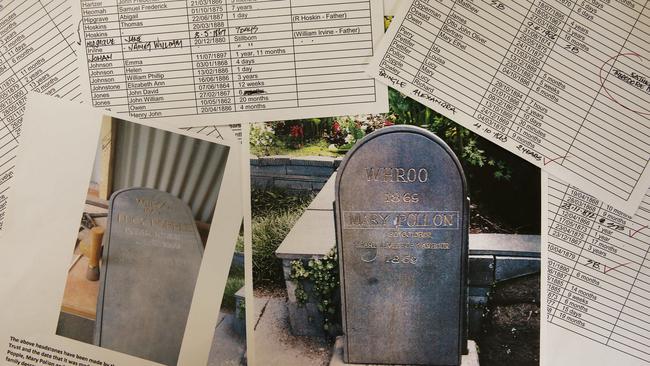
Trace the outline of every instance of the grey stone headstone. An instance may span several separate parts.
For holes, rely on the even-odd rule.
[[[94,343],[99,346],[170,366],[177,364],[180,349],[203,253],[203,246],[194,222],[193,216],[188,206],[170,194],[152,189],[134,188],[115,192],[111,198],[109,208],[108,225],[103,242],[103,252]]]
[[[435,135],[423,129],[410,126],[395,126],[382,129],[365,137],[347,154],[339,169],[335,189],[335,210],[341,277],[342,311],[344,334],[344,359],[348,364],[458,365],[466,345],[466,304],[467,298],[466,269],[468,265],[468,206],[466,182],[460,163],[448,146]]]

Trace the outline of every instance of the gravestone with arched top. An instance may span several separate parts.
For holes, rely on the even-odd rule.
[[[358,364],[459,365],[467,342],[466,333],[467,294],[466,271],[468,264],[468,205],[466,181],[459,160],[442,140],[427,130],[410,126],[394,126],[381,129],[365,137],[347,154],[338,171],[335,196],[335,212],[341,279],[344,362]]]

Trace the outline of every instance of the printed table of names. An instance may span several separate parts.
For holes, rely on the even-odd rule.
[[[630,213],[634,213],[650,184],[650,122],[650,8],[645,0],[629,1],[535,0],[522,1],[412,0],[404,3],[400,14],[383,40],[368,71],[382,81],[562,179]]]
[[[104,0],[80,0],[90,100],[94,106],[127,113],[136,118],[161,118],[183,127],[219,123],[247,122],[328,116],[334,114],[387,112],[387,88],[364,73],[363,69],[373,54],[373,42],[383,31],[381,3],[376,1],[328,0],[190,0],[186,1]]]

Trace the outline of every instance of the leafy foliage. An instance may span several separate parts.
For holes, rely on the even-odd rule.
[[[340,326],[340,303],[338,295],[340,282],[339,277],[337,248],[333,248],[323,259],[312,259],[306,262],[306,266],[303,260],[295,260],[291,262],[291,270],[290,279],[296,283],[297,287],[295,293],[299,305],[305,305],[310,297],[310,292],[316,301],[319,312],[323,315],[323,329],[327,332],[334,332],[336,327]],[[309,283],[313,285],[309,293],[305,288],[305,283]]]
[[[283,275],[281,261],[274,255],[275,251],[282,242],[311,200],[311,195],[291,195],[288,191],[277,190],[252,190],[252,235],[253,257],[253,279],[256,284],[265,284],[273,287],[282,285]]]
[[[500,148],[459,125],[453,121],[393,89],[389,89],[389,97],[391,112],[397,116],[397,123],[415,125],[426,128],[445,140],[459,158],[465,168],[478,167],[490,169],[494,178],[509,180],[512,174],[510,166],[495,150]]]
[[[274,130],[272,125],[268,123],[257,123],[251,125],[250,134],[250,142],[251,148],[255,148],[264,155],[270,155],[276,148],[280,147],[280,141],[275,134],[275,130]]]
[[[539,169],[499,146],[487,140],[395,90],[389,89],[390,112],[396,116],[396,123],[415,125],[428,129],[445,141],[459,158],[468,180],[470,197],[474,203],[479,201],[482,213],[493,216],[515,228],[515,232],[538,234],[540,229],[541,196],[540,173]]]

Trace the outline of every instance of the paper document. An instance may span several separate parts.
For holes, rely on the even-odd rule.
[[[0,233],[4,230],[4,220],[8,206],[10,182],[13,176],[16,154],[27,92],[32,91],[74,101],[82,101],[82,92],[76,51],[78,44],[77,30],[72,20],[71,4],[64,0],[43,1],[35,0],[19,1],[0,1],[0,127],[3,131],[0,135]],[[197,129],[212,129],[211,136],[227,140],[241,139],[240,125],[219,126],[198,127]]]
[[[545,365],[650,365],[650,230],[650,191],[645,197],[636,215],[632,217],[568,184],[549,177],[546,187],[546,228],[542,242],[547,246],[543,258],[546,282],[546,324],[543,333]]]
[[[70,100],[80,100],[81,94],[79,82],[77,58],[75,52],[74,31],[69,4],[64,0],[39,1],[35,0],[23,1],[13,0],[0,2],[0,118],[2,131],[0,135],[0,232],[4,227],[4,218],[6,213],[9,187],[13,176],[16,154],[20,133],[22,117],[25,110],[26,95],[30,90]]]
[[[132,1],[83,0],[74,2],[81,30],[83,82],[93,106],[128,113],[131,117],[159,119],[178,127],[280,120],[350,114],[384,112],[388,110],[387,89],[363,71],[373,53],[373,43],[383,35],[383,4],[381,0],[327,0],[230,1],[220,0],[186,1]]]
[[[224,290],[243,215],[242,200],[242,151],[240,142],[218,140],[207,127],[201,134],[160,126],[156,123],[118,118],[112,113],[31,92],[27,99],[22,138],[0,259],[0,351],[3,355],[1,365],[38,365],[169,366],[226,364],[210,354],[211,345],[232,342],[228,333],[215,334]]]
[[[394,15],[396,10],[399,9],[399,5],[402,0],[383,0],[384,8],[384,15],[387,16],[392,16]]]
[[[475,1],[461,0],[405,0],[370,64],[369,72],[380,80],[560,178],[631,214],[635,212],[650,184],[650,37],[650,7],[645,0],[612,2],[559,0],[514,1],[496,0]]]

